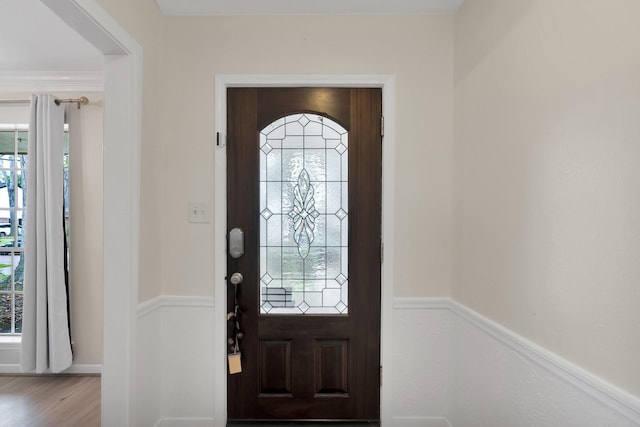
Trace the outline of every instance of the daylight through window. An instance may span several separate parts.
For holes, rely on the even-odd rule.
[[[27,150],[28,144],[28,125],[0,125],[0,335],[20,335],[22,331],[22,319],[24,271],[24,221],[27,201],[28,181],[26,171],[28,160]],[[68,226],[68,208],[68,133],[65,127],[64,192],[65,214],[65,222]]]

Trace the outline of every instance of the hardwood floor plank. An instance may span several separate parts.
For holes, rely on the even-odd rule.
[[[101,385],[99,376],[81,376],[77,375],[55,376],[0,375],[0,427],[100,427],[100,389]]]

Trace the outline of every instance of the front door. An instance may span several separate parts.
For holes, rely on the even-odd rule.
[[[228,256],[229,366],[227,408],[229,421],[274,420],[379,420],[380,403],[381,157],[381,89],[367,88],[230,88],[227,97],[227,138]]]

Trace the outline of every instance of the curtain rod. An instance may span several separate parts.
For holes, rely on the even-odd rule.
[[[85,105],[89,104],[89,99],[83,96],[76,99],[71,98],[65,99],[56,99],[55,101],[56,105],[60,105],[62,103],[76,103],[79,110],[81,105]],[[0,104],[18,104],[31,103],[31,100],[0,100]]]

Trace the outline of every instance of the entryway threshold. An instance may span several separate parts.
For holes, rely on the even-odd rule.
[[[281,421],[266,420],[262,421],[227,421],[227,427],[255,427],[259,426],[278,427],[290,427],[294,426],[309,427],[380,427],[380,421],[371,420],[371,421],[329,420],[287,420]]]

